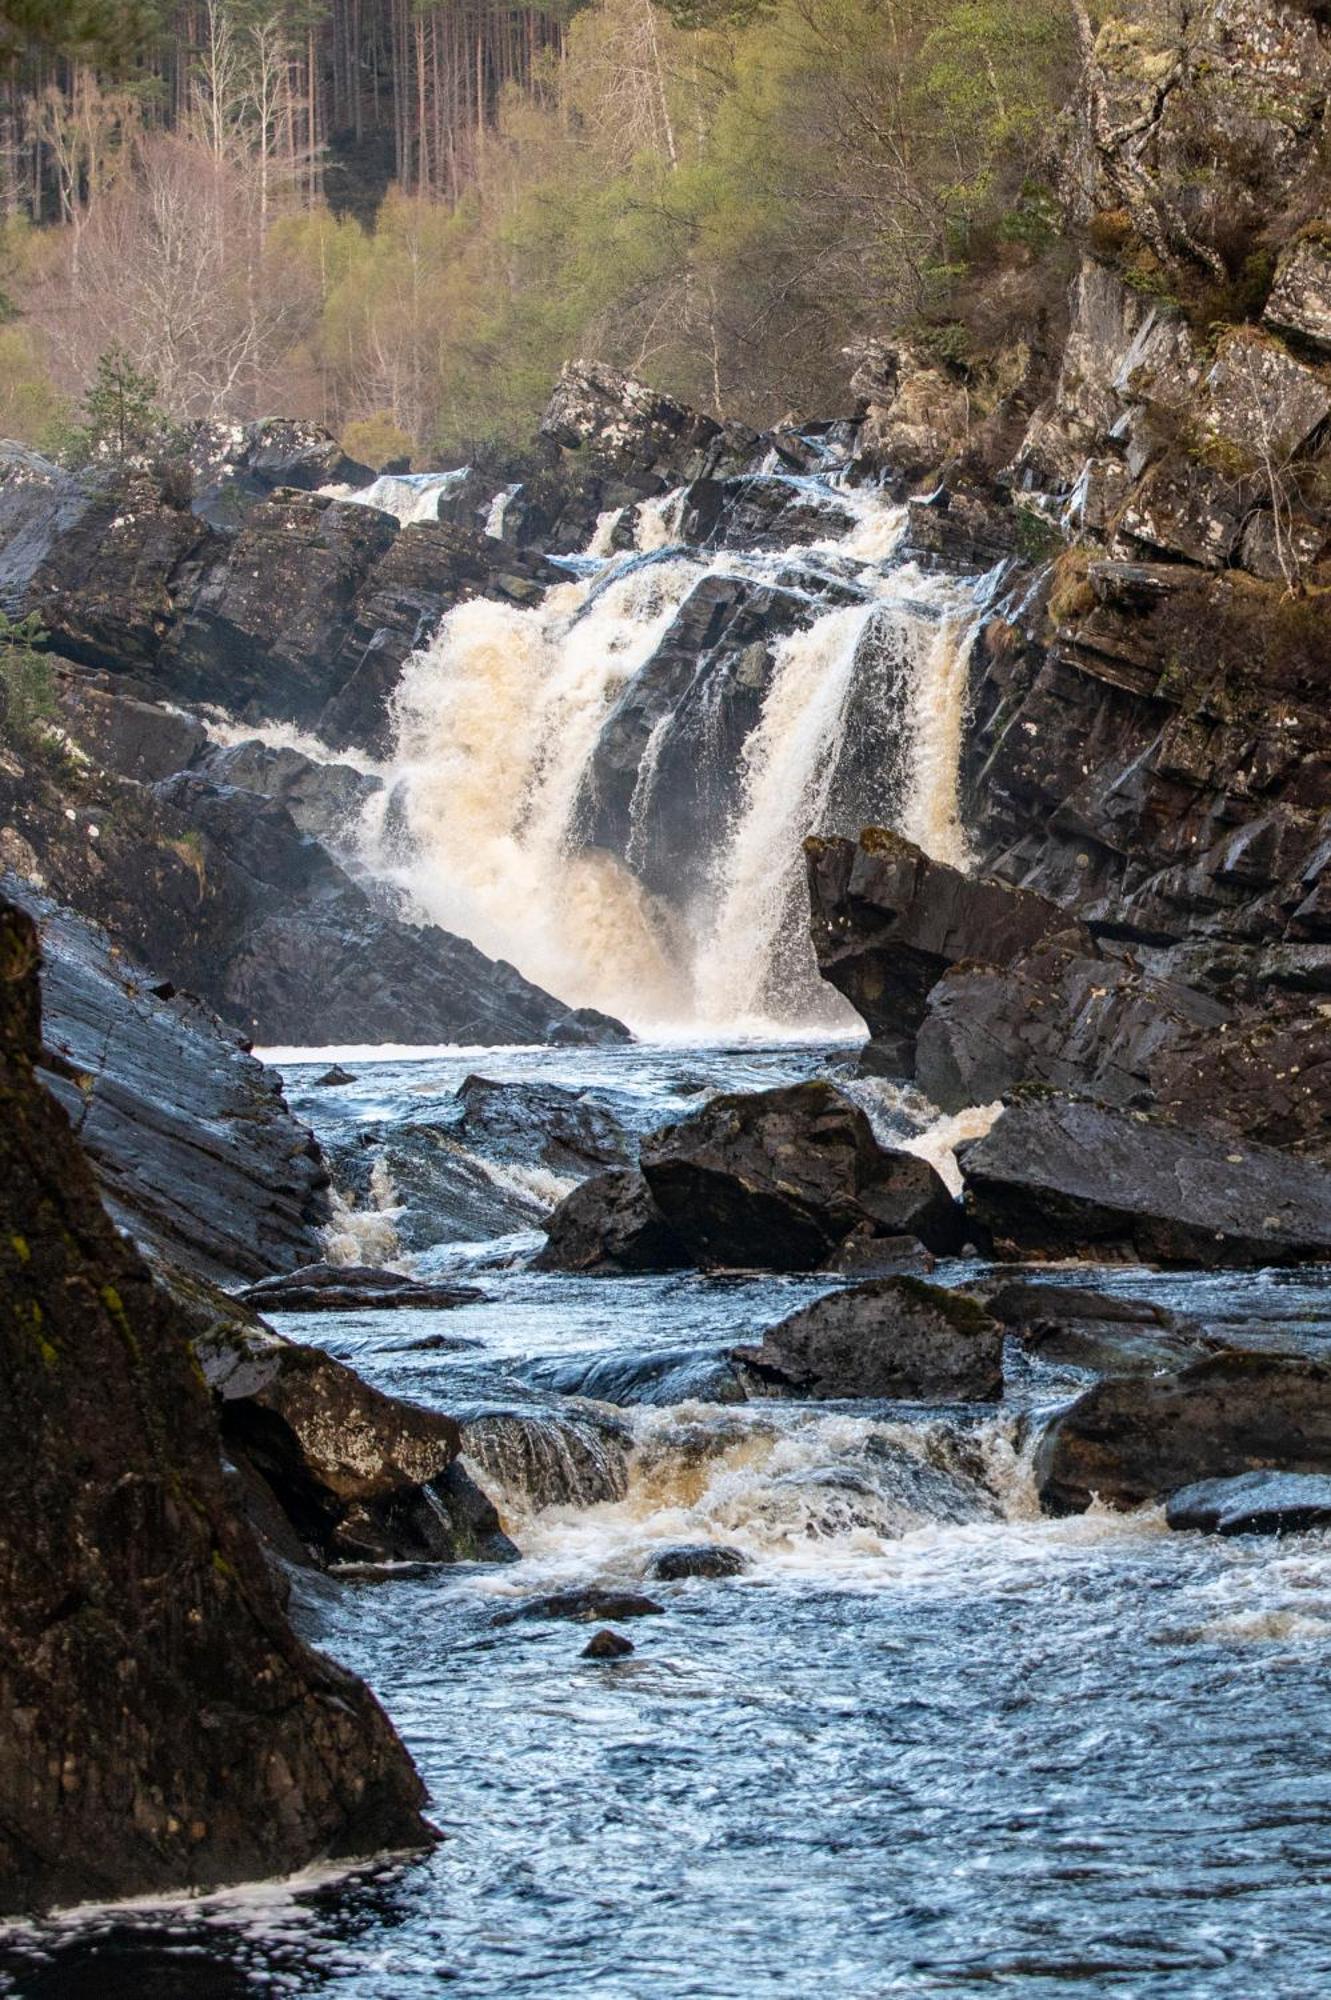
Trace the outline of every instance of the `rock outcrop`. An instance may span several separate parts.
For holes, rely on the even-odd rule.
[[[1166,1510],[1167,1525],[1175,1531],[1196,1530],[1228,1536],[1250,1533],[1282,1533],[1331,1524],[1331,1477],[1316,1474],[1260,1471],[1225,1479],[1209,1480],[1184,1488],[1170,1497]]]
[[[704,1269],[814,1270],[832,1266],[843,1245],[861,1248],[873,1239],[914,1236],[928,1248],[944,1253],[961,1247],[961,1218],[956,1204],[934,1169],[921,1158],[881,1147],[864,1112],[831,1084],[817,1081],[757,1093],[720,1095],[692,1116],[644,1138],[640,1151],[643,1175],[657,1208],[693,1263]]]
[[[97,1174],[109,1213],[143,1246],[218,1283],[260,1278],[317,1260],[330,1214],[328,1174],[314,1137],[287,1110],[279,1078],[248,1053],[248,1045],[191,995],[177,992],[113,947],[100,930],[6,876],[0,886],[36,920],[42,945],[43,1079],[64,1108]]]
[[[544,1225],[548,1241],[536,1261],[536,1268],[592,1275],[648,1273],[686,1268],[694,1261],[691,1253],[661,1212],[641,1171],[620,1169],[591,1177],[578,1185],[560,1202]]]
[[[835,1291],[765,1330],[760,1343],[730,1350],[749,1394],[827,1399],[868,1398],[943,1401],[993,1401],[1003,1393],[1002,1328],[975,1299],[909,1278],[893,1277]]]
[[[1127,1114],[1055,1092],[1021,1094],[1002,1111],[986,1136],[960,1149],[968,1215],[1001,1258],[1072,1257],[1211,1267],[1255,1267],[1324,1260],[1331,1256],[1331,1171],[1274,1149],[1217,1140],[1141,1114]]]
[[[1297,1473],[1331,1474],[1331,1369],[1321,1360],[1232,1349],[1177,1373],[1100,1382],[1053,1423],[1038,1448],[1035,1469],[1042,1505],[1053,1513],[1083,1512],[1095,1498],[1119,1510],[1168,1496],[1200,1481],[1227,1479],[1265,1468]]]
[[[346,1562],[515,1560],[518,1552],[503,1533],[495,1508],[458,1461],[462,1434],[452,1417],[383,1395],[322,1350],[282,1338],[249,1315],[203,1307],[193,1309],[195,1351],[218,1404],[222,1442],[237,1467],[260,1526],[277,1512],[294,1532],[304,1558],[327,1566]]]
[[[11,857],[30,881],[105,928],[113,943],[152,968],[156,978],[196,993],[249,1038],[271,1044],[372,1041],[510,1043],[627,1040],[623,1025],[587,1010],[573,1010],[467,942],[434,926],[410,923],[373,899],[320,842],[300,831],[284,799],[224,783],[204,769],[190,768],[149,783],[137,783],[90,765],[71,774],[32,749],[0,764],[0,843],[21,842]]]
[[[63,1112],[42,1088],[37,936],[29,919],[8,904],[0,907],[0,1276],[0,1358],[5,1388],[0,1403],[0,1689],[8,1722],[0,1746],[0,1910],[19,1913],[75,1901],[219,1884],[293,1870],[317,1859],[424,1845],[423,1789],[391,1727],[362,1684],[298,1642],[285,1620],[262,1556],[224,1493],[216,1427],[207,1392],[188,1353],[186,1323],[106,1215]]]
[[[805,843],[814,943],[820,970],[862,1016],[874,1041],[877,1064],[909,1077],[914,1071],[916,1037],[924,1021],[929,992],[948,968],[965,959],[1003,966],[1033,944],[1069,928],[1069,918],[1055,903],[996,881],[975,878],[931,857],[896,833],[867,827],[856,840],[811,838]],[[1085,949],[1095,949],[1082,931]]]

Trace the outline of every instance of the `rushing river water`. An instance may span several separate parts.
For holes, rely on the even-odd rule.
[[[486,1155],[455,1142],[447,1156],[461,1177],[428,1182],[438,1240],[406,1252],[420,1271],[454,1269],[483,1287],[484,1301],[450,1312],[283,1318],[282,1330],[325,1345],[383,1387],[464,1416],[471,1458],[524,1553],[519,1565],[414,1571],[379,1582],[303,1582],[297,1600],[310,1635],[369,1679],[416,1755],[446,1839],[430,1856],[354,1879],[241,1892],[171,1909],[83,1913],[0,1946],[0,1991],[63,2000],[328,1993],[372,2000],[535,1993],[577,2000],[762,2000],[764,1996],[937,1994],[1318,1995],[1331,1979],[1331,1540],[1317,1534],[1229,1542],[1167,1533],[1158,1514],[1042,1521],[1026,1469],[1040,1418],[1079,1383],[1013,1361],[1007,1402],[995,1409],[670,1401],[671,1387],[706,1381],[709,1358],[827,1286],[790,1278],[577,1280],[522,1268],[546,1177],[509,1139]],[[312,1087],[319,1067],[283,1065],[296,1104],[341,1161],[447,1126],[465,1076],[576,1085],[630,1128],[647,1129],[720,1084],[753,1088],[839,1065],[847,1050],[796,1046],[461,1052],[400,1061],[345,1058],[357,1081],[339,1090]],[[1117,1269],[1096,1280],[1315,1349],[1331,1343],[1331,1289],[1317,1272],[1198,1277]],[[551,1587],[596,1581],[649,1589],[666,1611],[622,1626],[638,1650],[610,1667],[581,1659],[587,1626],[501,1616]],[[742,1576],[643,1585],[654,1551],[699,1540],[725,1542],[748,1558]],[[351,1246],[376,1228],[387,1253],[411,1206],[389,1172],[374,1173],[342,1219]],[[654,1402],[571,1401],[555,1384],[613,1385],[629,1369]],[[883,1091],[874,1115],[909,1131],[916,1107]]]

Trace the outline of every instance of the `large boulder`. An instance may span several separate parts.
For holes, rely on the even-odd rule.
[[[1297,1473],[1331,1473],[1331,1365],[1312,1358],[1230,1349],[1177,1373],[1099,1382],[1052,1423],[1039,1447],[1034,1467],[1042,1505],[1052,1513],[1084,1512],[1094,1499],[1119,1510],[1167,1496],[1203,1480],[1226,1479],[1267,1467]]]
[[[453,1134],[469,1149],[524,1163],[537,1163],[558,1173],[584,1174],[597,1168],[619,1168],[636,1157],[636,1142],[604,1099],[592,1092],[533,1079],[497,1080],[474,1074],[467,1077],[457,1092],[459,1115]]]
[[[215,1317],[207,1329],[195,1324],[194,1344],[206,1381],[219,1402],[222,1441],[263,1498],[273,1500],[315,1562],[513,1560],[517,1557],[490,1502],[458,1462],[462,1434],[452,1417],[391,1398],[362,1381],[352,1370],[320,1350],[284,1339],[248,1313],[245,1319]]]
[[[422,1787],[389,1723],[363,1685],[295,1638],[253,1538],[227,1501],[210,1398],[189,1352],[187,1323],[107,1217],[64,1114],[36,1080],[41,1051],[37,938],[30,919],[7,904],[0,909],[0,1369],[0,1693],[8,1723],[0,1739],[0,1909],[7,1913],[286,1874],[317,1860],[426,1844]]]
[[[168,777],[189,764],[212,784],[229,789],[241,789],[276,801],[287,809],[298,831],[334,848],[352,843],[356,826],[370,798],[383,791],[383,780],[351,765],[318,762],[289,746],[278,747],[256,740],[227,745],[212,745],[190,758],[183,758],[153,777]]]
[[[249,1054],[247,1044],[190,994],[178,993],[116,949],[99,929],[6,876],[4,889],[36,919],[43,945],[44,1073],[96,1170],[108,1210],[140,1243],[204,1276],[226,1283],[292,1269],[317,1259],[329,1216],[328,1175],[314,1137],[288,1112],[279,1077]]]
[[[730,1352],[750,1393],[828,1400],[859,1398],[993,1401],[1002,1395],[1002,1329],[975,1299],[906,1277],[892,1277],[832,1292],[766,1330],[759,1344],[737,1347]]]
[[[594,1275],[649,1273],[687,1268],[693,1259],[660,1210],[642,1173],[628,1168],[593,1176],[572,1190],[557,1206],[544,1225],[548,1241],[536,1261],[537,1269]]]
[[[720,1095],[691,1116],[642,1140],[641,1167],[655,1204],[693,1262],[702,1268],[814,1270],[830,1265],[850,1238],[860,1247],[871,1238],[910,1235],[941,1254],[961,1246],[961,1218],[956,1204],[935,1170],[921,1158],[881,1147],[863,1110],[828,1082],[815,1081],[768,1091]]]
[[[1249,1267],[1324,1260],[1331,1255],[1331,1170],[1269,1148],[1190,1131],[1138,1113],[1126,1113],[1053,1092],[1022,1093],[1001,1112],[986,1136],[959,1150],[969,1216],[1001,1258],[1074,1257],[1213,1267]]]
[[[990,879],[976,878],[926,855],[921,849],[888,829],[869,827],[856,840],[809,838],[805,847],[812,912],[812,933],[820,971],[864,1018],[883,1060],[907,1076],[913,1072],[915,1039],[924,1017],[927,994],[948,967],[964,959],[1002,966],[1042,939],[1072,929],[1090,953],[1094,948],[1066,912],[1041,897]]]
[[[1331,352],[1331,245],[1320,231],[1296,239],[1280,256],[1274,282],[1263,312],[1264,323],[1281,334],[1291,336],[1323,355]]]
[[[723,425],[611,366],[594,360],[576,359],[566,363],[541,423],[541,435],[570,450],[588,446],[596,460],[623,476],[639,481],[643,492],[657,492],[692,478],[743,469],[759,442],[755,434],[738,425]]]

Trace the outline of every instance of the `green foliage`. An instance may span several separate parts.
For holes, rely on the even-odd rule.
[[[36,614],[16,621],[0,611],[0,720],[6,737],[27,748],[46,735],[45,725],[53,719],[57,711],[53,677],[49,665],[39,651],[47,636]]]
[[[0,0],[0,64],[6,64],[36,45],[50,52],[105,63],[122,63],[145,41],[153,26],[154,9],[147,0]]]
[[[136,367],[118,342],[101,353],[93,382],[82,403],[83,422],[71,433],[67,453],[74,464],[106,460],[118,462],[160,448],[169,441],[169,426],[156,401],[156,382]]]

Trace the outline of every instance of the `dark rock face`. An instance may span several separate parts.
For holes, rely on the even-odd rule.
[[[260,1311],[341,1311],[359,1309],[449,1309],[481,1300],[485,1295],[476,1287],[422,1282],[379,1267],[333,1265],[320,1262],[259,1282],[238,1295],[241,1302]]]
[[[849,532],[855,518],[849,509],[787,478],[768,474],[726,479],[700,479],[689,485],[681,508],[680,541],[691,546],[747,550],[761,546],[781,548],[839,539]]]
[[[102,1212],[93,1180],[59,1109],[36,1082],[41,1043],[35,931],[25,915],[0,909],[0,1130],[3,1282],[0,1483],[0,1689],[8,1722],[0,1748],[0,1907],[8,1912],[284,1873],[319,1858],[426,1844],[422,1787],[392,1729],[364,1686],[294,1638],[253,1540],[227,1504],[210,1401],[188,1355],[185,1322]]]
[[[188,763],[211,784],[272,799],[286,808],[299,832],[335,847],[347,839],[370,798],[384,789],[381,780],[346,764],[318,763],[289,747],[277,748],[256,741],[206,748],[191,758],[183,757],[153,776],[164,777],[181,771]]]
[[[221,701],[232,711],[259,718],[288,719],[312,727],[338,685],[336,658],[360,592],[399,534],[396,521],[374,509],[342,505],[315,495],[292,495],[266,503],[205,565],[183,615],[176,620],[154,664],[154,675],[168,691],[188,701]]]
[[[1035,1467],[1042,1505],[1053,1513],[1084,1512],[1094,1497],[1120,1510],[1170,1494],[1199,1481],[1226,1479],[1266,1467],[1297,1473],[1331,1473],[1331,1368],[1320,1361],[1254,1352],[1227,1351],[1176,1374],[1099,1383],[1055,1421],[1040,1444]]]
[[[1019,1097],[1002,1112],[986,1137],[970,1144],[959,1155],[966,1184],[966,1209],[1001,1257],[1070,1256],[1213,1267],[1246,1267],[1322,1260],[1331,1252],[1331,1172],[1287,1154],[1237,1141],[1228,1149],[1213,1136],[1050,1093]]]
[[[0,445],[0,608],[12,616],[24,611],[30,583],[56,542],[76,527],[93,502],[94,486],[63,470],[39,454],[7,440]]]
[[[184,772],[156,788],[156,796],[201,837],[202,901],[216,860],[221,877],[207,905],[208,933],[197,938],[183,975],[259,1039],[280,1043],[363,1040],[368,1031],[389,1041],[498,1043],[547,1040],[556,1028],[581,1041],[625,1038],[621,1023],[588,1025],[505,963],[489,960],[468,942],[432,926],[415,926],[379,909],[318,843],[300,834],[285,807]],[[167,963],[180,961],[180,941]]]
[[[1173,1530],[1197,1530],[1224,1535],[1291,1532],[1331,1523],[1331,1478],[1324,1475],[1261,1471],[1226,1479],[1199,1482],[1170,1496],[1166,1510],[1167,1525]]]
[[[970,878],[885,829],[867,827],[856,840],[810,838],[806,845],[813,937],[820,971],[863,1016],[876,1043],[902,1075],[913,1074],[915,1038],[923,1021],[929,991],[949,967],[964,958],[1001,966],[1035,943],[1069,927],[1067,914],[1041,897],[1013,890],[998,881]]]
[[[946,1253],[961,1242],[959,1211],[940,1178],[924,1160],[881,1148],[864,1113],[828,1083],[814,1082],[766,1092],[718,1096],[693,1116],[642,1140],[642,1170],[658,1210],[700,1268],[815,1270],[828,1265],[847,1238],[915,1236],[929,1248]]]
[[[206,1333],[196,1332],[195,1345],[208,1384],[219,1401],[223,1442],[261,1492],[272,1499],[311,1555],[319,1562],[405,1560],[511,1560],[517,1557],[490,1502],[456,1462],[462,1436],[453,1418],[384,1396],[322,1351],[285,1340],[251,1320],[216,1324]]]
[[[75,743],[103,769],[148,785],[189,765],[205,749],[206,731],[193,717],[139,698],[115,685],[115,676],[66,672],[58,677],[61,722]]]
[[[740,1550],[719,1544],[697,1544],[667,1548],[656,1554],[649,1564],[647,1573],[652,1579],[660,1581],[677,1581],[692,1578],[717,1579],[742,1574],[749,1566],[748,1560]]]
[[[109,1212],[142,1244],[219,1283],[260,1277],[313,1261],[320,1253],[322,1227],[329,1220],[328,1175],[313,1136],[288,1112],[278,1079],[199,1001],[156,983],[154,976],[113,950],[105,934],[8,877],[4,884],[38,922],[43,943],[44,1075],[94,1165]]]
[[[540,1269],[599,1275],[658,1272],[686,1268],[693,1260],[689,1250],[675,1233],[657,1205],[643,1175],[635,1169],[622,1169],[598,1175],[578,1185],[558,1206],[545,1224],[548,1240],[535,1265]]]
[[[567,581],[567,573],[538,555],[519,552],[500,540],[448,523],[423,522],[402,527],[358,596],[333,663],[333,688],[319,722],[319,735],[334,746],[357,745],[380,755],[390,748],[389,702],[408,654],[429,642],[449,609],[478,595],[519,606],[534,604],[549,585]]]
[[[1202,1330],[1154,1303],[1107,1294],[1080,1287],[1012,1279],[983,1295],[986,1311],[1019,1339],[1026,1352],[1043,1360],[1111,1376],[1138,1375],[1177,1370],[1205,1357],[1215,1346]]]
[[[731,1350],[751,1393],[827,1399],[863,1398],[993,1401],[1002,1394],[1002,1331],[974,1299],[906,1277],[873,1281],[829,1294],[765,1331],[760,1344]]]
[[[688,1400],[731,1405],[747,1399],[736,1368],[725,1354],[713,1349],[687,1347],[657,1348],[541,1362],[523,1369],[525,1379],[566,1396],[577,1396],[625,1407],[640,1405],[668,1407]]]

